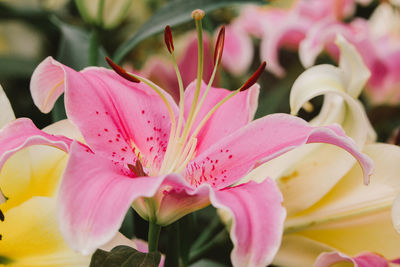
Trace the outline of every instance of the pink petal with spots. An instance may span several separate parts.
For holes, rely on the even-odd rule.
[[[44,113],[50,112],[59,96],[64,92],[64,72],[62,68],[62,64],[58,62],[51,57],[48,57],[40,63],[33,73],[30,84],[31,95],[36,106]]]
[[[259,86],[254,84],[250,89],[240,93],[233,97],[221,106],[210,118],[199,133],[198,138],[197,153],[200,153],[219,140],[249,123],[253,119],[258,103]],[[196,120],[192,130],[196,128],[198,124],[214,106],[226,96],[232,92],[225,89],[211,87]],[[188,116],[193,100],[196,83],[194,80],[188,87],[185,92],[185,119]],[[206,85],[203,81],[202,84],[200,94],[200,99],[206,89]]]
[[[55,147],[68,152],[72,140],[66,137],[57,135],[48,134],[38,129],[33,123],[30,119],[25,118],[21,118],[14,121],[3,127],[0,131],[0,169],[8,158],[16,152],[26,147],[34,145],[47,145]]]
[[[235,75],[243,75],[249,68],[252,62],[254,50],[251,38],[240,26],[235,24],[231,24],[225,28],[225,36],[224,49],[222,57],[222,65],[230,72]]]
[[[258,184],[252,181],[238,186],[212,192],[210,198],[213,206],[226,210],[232,215],[233,221],[232,227],[230,235],[234,246],[234,248],[231,254],[231,259],[234,266],[256,266],[264,267],[271,263],[280,245],[283,232],[283,224],[286,216],[286,212],[282,205],[282,196],[276,183],[270,179],[265,179],[262,183]]]
[[[77,72],[64,66],[66,73],[66,85],[65,101],[67,113],[70,120],[76,124],[88,144],[96,153],[100,153],[109,158],[133,164],[139,151],[143,157],[142,162],[143,166],[151,165],[155,170],[160,166],[167,144],[171,125],[171,121],[166,106],[159,96],[153,90],[143,83],[138,84],[127,81],[112,71],[101,68],[89,68],[81,72]],[[178,109],[174,101],[167,93],[163,92],[177,118]]]
[[[319,256],[314,264],[314,267],[328,267],[338,263],[349,262],[353,263],[355,267],[388,267],[389,265],[387,260],[383,257],[377,254],[369,252],[365,252],[360,254],[353,258],[342,253],[338,252],[324,252]]]
[[[190,177],[192,184],[197,185],[206,182],[218,188],[223,188],[236,182],[251,170],[254,166],[272,159],[298,146],[308,143],[329,143],[340,147],[346,150],[354,156],[359,162],[363,169],[365,182],[368,183],[373,167],[373,163],[371,159],[358,150],[353,140],[345,135],[339,125],[319,127],[312,127],[305,121],[299,118],[285,114],[272,114],[254,121],[226,137],[210,147],[190,162],[186,168],[186,177]]]
[[[127,211],[134,200],[140,197],[150,197],[154,195],[166,176],[160,177],[128,177],[129,170],[125,165],[112,163],[110,159],[92,153],[84,147],[75,142],[71,146],[70,155],[60,187],[59,198],[59,218],[60,228],[63,235],[68,244],[74,249],[86,254],[93,252],[96,248],[106,243],[112,239],[120,227]]]

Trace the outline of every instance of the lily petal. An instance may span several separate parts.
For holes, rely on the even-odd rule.
[[[13,110],[9,101],[3,89],[0,84],[0,128],[12,121],[15,120],[15,116]]]
[[[372,267],[370,266],[379,267],[388,267],[389,265],[387,260],[381,256],[377,254],[369,252],[362,253],[353,258],[342,253],[338,252],[334,252],[326,253],[326,252],[321,254],[315,262],[314,267],[328,267],[338,263],[349,262],[354,264],[354,267]]]
[[[331,218],[337,218],[348,215],[359,214],[380,209],[389,209],[400,189],[400,182],[398,178],[400,171],[400,166],[395,163],[400,161],[400,148],[392,145],[375,143],[366,145],[363,152],[373,160],[375,164],[375,168],[374,173],[371,177],[371,182],[369,186],[365,186],[358,181],[362,174],[360,168],[355,166],[332,188],[333,189],[311,208],[302,212],[299,216],[295,216],[288,218],[286,227],[290,228],[292,226],[308,223],[312,224],[318,221],[325,221]]]
[[[58,62],[51,57],[47,57],[46,59],[42,61],[34,71],[32,75],[30,86],[31,93],[33,100],[35,104],[43,113],[47,113],[51,111],[55,103],[58,98],[64,91],[65,87],[64,72],[62,68],[62,64]]]
[[[143,197],[150,197],[154,195],[161,184],[165,177],[143,177],[129,178],[126,174],[128,168],[123,166],[115,165],[107,158],[92,153],[83,146],[74,141],[71,146],[70,157],[64,173],[64,177],[60,187],[59,198],[59,217],[60,229],[67,242],[72,248],[86,254],[93,252],[96,248],[110,241],[118,230],[130,205],[136,198]]]
[[[6,255],[9,259],[15,261],[9,266],[88,266],[90,260],[90,256],[84,256],[71,250],[64,241],[59,231],[56,214],[56,202],[54,198],[36,196],[18,206],[8,209],[7,202],[0,206],[4,212],[5,219],[1,224],[2,244],[0,247],[0,255]]]
[[[14,121],[9,124],[0,130],[0,168],[11,155],[25,147],[33,145],[47,145],[51,146],[56,147],[66,152],[69,150],[69,145],[71,144],[72,140],[66,137],[48,134],[36,128],[36,127],[30,119],[25,118],[21,118]],[[14,133],[20,133],[17,135]]]
[[[272,114],[254,121],[219,141],[194,159],[186,168],[187,176],[192,178],[192,182],[195,184],[204,180],[218,188],[223,188],[236,182],[250,171],[254,167],[256,163],[262,163],[277,157],[286,152],[306,143],[329,143],[340,147],[351,153],[360,163],[364,171],[364,180],[367,184],[369,175],[371,175],[373,163],[369,158],[358,151],[353,141],[345,135],[339,126],[312,127],[306,122],[299,118],[284,114]],[[259,146],[260,142],[263,146]]]
[[[393,225],[397,232],[400,234],[400,195],[398,195],[393,203],[392,210],[392,217]]]
[[[215,112],[204,126],[197,136],[198,140],[197,153],[200,153],[210,146],[229,134],[248,124],[254,117],[258,104],[259,85],[255,85],[245,91],[237,94],[215,111]],[[231,91],[221,88],[217,88],[211,87],[199,113],[196,119],[192,129],[195,129],[200,122],[213,107],[225,97],[231,93]],[[189,85],[185,91],[185,117],[187,118],[192,104],[196,85],[195,81]],[[204,82],[202,82],[200,94],[200,100],[203,95],[207,86]]]
[[[301,40],[304,39],[305,35],[313,22],[309,19],[305,18],[306,17],[302,18],[295,14],[287,17],[283,24],[271,30],[263,36],[262,41],[260,47],[261,58],[269,63],[267,65],[267,70],[271,71],[274,74],[279,77],[283,77],[286,73],[284,69],[279,62],[279,46],[285,45],[289,47],[293,47],[297,48]]]
[[[226,36],[223,56],[222,57],[222,65],[230,72],[235,75],[242,75],[248,70],[253,58],[254,50],[251,38],[240,26],[234,23],[225,28]]]
[[[333,251],[333,248],[321,243],[317,242],[313,240],[299,235],[293,234],[285,234],[282,239],[282,243],[277,254],[274,259],[273,264],[279,266],[289,266],[304,267],[308,267],[312,266],[316,259],[321,253],[329,251]]]
[[[343,71],[344,77],[344,81],[346,90],[350,96],[354,98],[358,98],[362,90],[365,86],[368,80],[371,75],[371,73],[367,67],[364,63],[360,55],[357,51],[355,47],[351,45],[345,40],[343,36],[338,35],[335,42],[338,46],[340,50],[341,56],[340,54],[339,68]]]
[[[102,68],[87,68],[81,74],[65,67],[66,73],[66,109],[69,117],[81,131],[90,148],[99,153],[104,153],[106,157],[112,158],[116,155],[120,155],[119,161],[131,163],[135,161],[136,155],[140,152],[143,157],[143,166],[150,164],[156,169],[161,163],[168,141],[171,122],[167,109],[160,97],[153,90],[143,83],[134,84],[123,79],[113,72]],[[171,107],[173,115],[177,117],[178,109],[173,99],[166,92],[162,92]],[[87,99],[91,100],[91,105],[87,106]]]
[[[215,191],[210,195],[210,199],[213,206],[228,211],[231,215],[233,219],[232,227],[230,235],[234,246],[234,248],[231,254],[231,259],[234,266],[265,266],[271,263],[279,247],[281,240],[283,228],[283,224],[286,214],[285,210],[282,205],[282,196],[275,182],[269,179],[265,179],[262,183],[251,182],[237,186]]]

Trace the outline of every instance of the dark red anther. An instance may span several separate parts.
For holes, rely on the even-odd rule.
[[[266,67],[266,63],[264,60],[261,65],[259,67],[254,73],[242,86],[239,90],[242,91],[244,91],[248,89],[257,82],[257,81],[265,69]]]
[[[118,74],[122,77],[129,81],[136,83],[139,83],[140,81],[140,80],[131,75],[124,69],[120,66],[115,63],[108,57],[106,57],[106,60],[110,67]]]
[[[214,56],[214,65],[219,65],[221,61],[223,52],[225,35],[225,26],[223,25],[220,30],[218,35],[215,47]],[[218,62],[217,60],[218,58]]]
[[[149,176],[144,172],[143,167],[139,159],[137,159],[136,162],[135,166],[131,164],[127,164],[128,168],[138,177],[140,177]]]
[[[164,33],[164,37],[165,43],[170,54],[171,52],[171,55],[174,50],[173,40],[172,33],[171,29],[169,25],[168,24],[165,28]]]

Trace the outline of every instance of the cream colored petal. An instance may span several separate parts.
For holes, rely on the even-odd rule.
[[[328,194],[312,207],[294,216],[288,218],[285,225],[287,229],[304,227],[320,222],[332,220],[335,218],[345,217],[363,213],[373,212],[377,210],[390,208],[393,201],[396,196],[400,191],[400,181],[399,177],[400,171],[400,147],[386,144],[371,144],[365,146],[363,152],[372,158],[375,164],[375,171],[371,178],[371,182],[367,187],[359,180],[362,175],[360,167],[356,165],[352,168]]]
[[[393,204],[392,209],[392,219],[393,225],[399,234],[400,234],[400,193],[396,198]]]
[[[68,157],[68,154],[56,148],[48,146],[33,146],[29,148],[31,160],[31,171],[29,192],[31,196],[51,196],[55,195],[59,185],[59,183],[66,165]]]
[[[15,119],[15,116],[13,110],[9,101],[3,89],[0,84],[0,128],[7,124]]]
[[[333,251],[332,248],[322,243],[317,242],[313,240],[299,235],[291,234],[285,234],[282,240],[281,246],[279,250],[274,259],[273,264],[278,266],[285,267],[290,267],[294,266],[299,267],[308,267],[313,266],[314,262],[320,253],[324,252]]]
[[[42,129],[45,132],[50,134],[61,135],[68,137],[72,139],[75,139],[79,141],[84,142],[84,139],[82,135],[79,131],[77,127],[70,122],[69,120],[65,119],[66,120],[61,120],[54,123]]]
[[[64,241],[59,231],[56,213],[56,203],[55,198],[41,197],[35,197],[19,205],[4,212],[5,219],[2,223],[1,230],[2,237],[0,249],[0,255],[8,258],[14,261],[14,266],[88,266],[90,260],[90,256],[83,256],[71,250]]]
[[[296,234],[304,236],[327,245],[347,255],[354,256],[362,252],[369,251],[380,254],[389,259],[399,258],[400,237],[394,229],[392,225],[390,213],[390,206],[389,208],[379,211],[369,213],[354,217],[348,218],[334,222],[319,225],[297,233]]]
[[[340,55],[339,68],[342,70],[345,82],[345,88],[347,92],[351,97],[356,98],[359,96],[366,83],[371,75],[369,70],[364,63],[360,55],[357,51],[355,47],[349,43],[340,35],[336,39],[336,43],[339,47],[340,51]]]

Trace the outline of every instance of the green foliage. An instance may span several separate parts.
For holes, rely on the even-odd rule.
[[[140,266],[147,267],[158,266],[161,259],[161,254],[157,252],[145,253],[140,252],[133,248],[128,246],[117,246],[109,252],[99,249],[94,253],[91,260],[90,267],[125,267]]]

